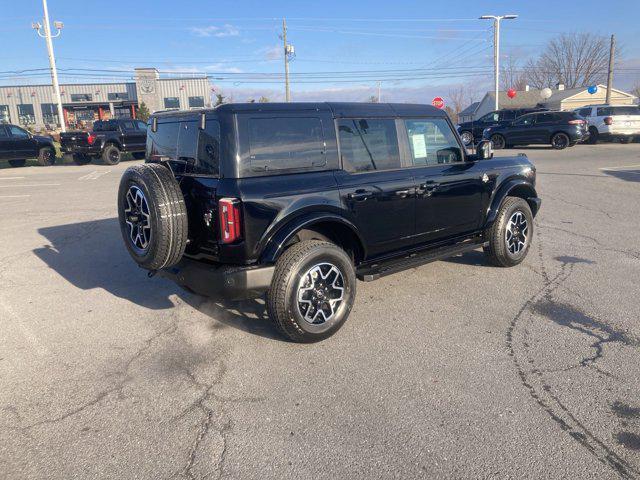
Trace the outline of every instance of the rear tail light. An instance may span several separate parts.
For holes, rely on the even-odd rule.
[[[89,134],[87,138],[87,141],[89,145],[93,145],[96,139],[96,136],[92,134]]]
[[[228,198],[224,198],[218,201],[221,239],[222,243],[232,243],[241,238],[241,213],[240,202],[238,199]]]
[[[570,120],[568,123],[572,125],[584,125],[586,122],[584,120],[578,119],[573,119],[575,120]]]
[[[611,117],[605,117],[604,119],[604,123],[607,125],[612,125],[613,123],[613,118]]]

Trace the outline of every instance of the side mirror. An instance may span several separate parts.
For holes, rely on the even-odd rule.
[[[479,160],[484,160],[493,158],[493,143],[489,140],[482,140],[478,145],[476,149],[476,155]]]

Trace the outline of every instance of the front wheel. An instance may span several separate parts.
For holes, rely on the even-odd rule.
[[[493,144],[493,148],[497,150],[502,149],[504,149],[506,145],[506,141],[504,137],[499,134],[495,134],[490,137],[490,139]]]
[[[621,144],[627,144],[631,142],[631,137],[621,137],[619,140]]]
[[[502,204],[495,221],[487,233],[488,244],[484,249],[485,254],[493,265],[501,267],[515,266],[524,260],[530,248],[533,232],[533,217],[530,207],[524,199],[517,197],[507,197]]]
[[[568,147],[570,143],[570,139],[566,134],[562,133],[557,133],[552,136],[551,141],[551,146],[555,149],[559,150],[564,149]]]
[[[9,162],[10,166],[15,167],[24,167],[26,164],[26,159],[16,159],[12,160],[9,160]]]
[[[38,164],[42,166],[50,166],[54,164],[56,159],[56,154],[54,149],[50,147],[44,147],[39,150],[38,159]]]
[[[598,139],[599,133],[596,127],[590,127],[589,130],[589,134],[588,143],[593,145],[598,143]]]
[[[327,338],[339,330],[349,316],[355,298],[356,286],[355,270],[352,261],[346,252],[332,243],[318,240],[307,240],[295,244],[285,251],[276,263],[275,270],[270,289],[267,295],[267,307],[269,316],[278,330],[286,337],[295,342],[307,343],[314,342]]]
[[[461,131],[460,136],[462,141],[465,146],[468,146],[473,144],[473,136],[471,132],[469,131]]]

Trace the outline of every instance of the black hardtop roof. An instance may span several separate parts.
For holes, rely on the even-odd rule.
[[[217,112],[233,114],[238,113],[265,112],[283,113],[288,112],[294,113],[313,112],[330,112],[335,118],[348,117],[378,117],[419,116],[446,117],[445,112],[430,105],[423,104],[349,102],[293,102],[289,103],[279,102],[269,102],[267,103],[234,103],[224,104],[212,109],[184,110],[173,110],[154,113],[154,116],[182,116],[197,113]]]

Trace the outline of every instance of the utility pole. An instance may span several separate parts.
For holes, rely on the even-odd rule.
[[[607,85],[607,89],[605,103],[610,105],[611,95],[611,91],[613,87],[613,73],[614,67],[615,45],[615,36],[612,33],[610,43],[610,52],[608,70]]]
[[[377,102],[380,103],[381,103],[381,81],[378,81],[378,91]]]
[[[481,19],[492,19],[494,22],[493,26],[494,28],[494,78],[495,106],[495,110],[499,110],[499,52],[500,30],[500,21],[504,19],[517,19],[517,15],[510,14],[508,15],[499,16],[489,15],[484,15],[478,18]]]
[[[283,17],[283,33],[282,35],[284,47],[284,55],[285,77],[285,96],[286,102],[290,102],[290,97],[289,74],[289,59],[290,51],[290,47],[287,43],[287,38],[286,36],[287,32],[286,21]]]
[[[58,115],[62,132],[66,132],[66,128],[58,78],[52,41],[52,39],[60,36],[63,26],[62,22],[55,21],[54,26],[57,30],[56,35],[51,35],[50,23],[47,4],[47,0],[43,0],[44,19],[43,20],[44,26],[36,22],[31,25],[37,32],[39,36],[45,38],[48,52],[51,74],[55,98],[57,105]],[[44,34],[40,32],[42,28],[44,30]]]

